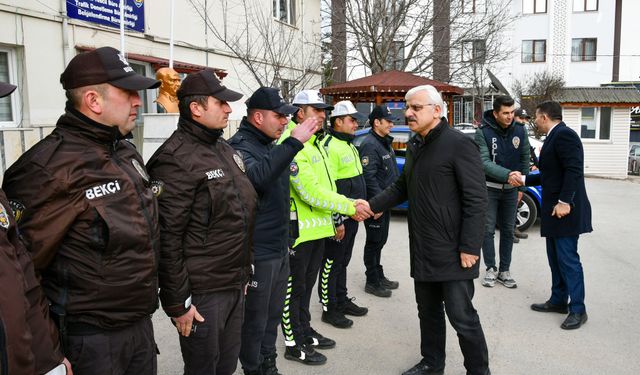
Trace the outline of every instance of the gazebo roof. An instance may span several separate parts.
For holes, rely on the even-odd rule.
[[[321,93],[325,95],[340,96],[348,95],[361,96],[365,96],[378,94],[403,96],[408,90],[416,86],[423,85],[432,85],[440,92],[444,94],[463,94],[464,90],[462,88],[401,71],[394,70],[379,73],[369,76],[334,85],[320,89]]]

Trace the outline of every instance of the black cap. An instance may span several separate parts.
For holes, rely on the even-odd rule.
[[[17,87],[17,86],[11,84],[0,82],[0,98],[10,95]]]
[[[114,86],[127,90],[140,90],[160,87],[161,82],[136,73],[119,51],[111,47],[102,47],[91,51],[78,54],[72,59],[60,77],[60,81],[64,89],[70,89],[97,84],[108,83]]]
[[[289,115],[294,113],[300,108],[287,104],[281,97],[278,89],[269,87],[259,87],[246,102],[247,108],[250,109],[259,109],[270,110],[285,115]]]
[[[518,108],[514,113],[514,117],[515,116],[522,118],[530,119],[531,117],[527,112],[526,110],[522,108]]]
[[[217,78],[212,70],[203,70],[198,72],[189,74],[183,81],[177,92],[178,99],[181,99],[187,96],[200,95],[212,96],[222,101],[233,102],[242,98],[243,94],[237,92],[227,88]]]
[[[384,119],[390,121],[397,121],[400,119],[399,118],[393,115],[390,111],[387,106],[383,106],[379,105],[381,106],[376,106],[369,115],[369,122],[372,123],[376,119]]]

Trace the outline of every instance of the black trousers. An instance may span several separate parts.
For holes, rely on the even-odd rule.
[[[242,338],[239,358],[243,368],[248,371],[254,371],[258,369],[264,358],[276,355],[276,343],[278,326],[281,321],[286,292],[289,273],[289,255],[280,258],[255,261],[255,268],[253,277],[248,289],[245,304],[245,317],[242,328]]]
[[[464,357],[464,365],[467,370],[467,374],[480,374],[484,375],[489,373],[488,350],[484,335],[477,312],[473,307],[472,300],[474,293],[474,287],[473,280],[458,280],[460,281],[437,282],[414,282],[420,324],[421,338],[421,353],[426,363],[435,368],[445,368],[445,352],[446,334],[445,311],[450,322],[457,333],[461,350]]]
[[[388,237],[390,219],[390,215],[389,211],[385,211],[381,217],[377,220],[369,219],[365,221],[366,239],[363,258],[366,271],[366,283],[371,284],[378,285],[384,276],[384,272],[381,263],[381,252],[387,241]]]
[[[311,315],[309,309],[311,297],[323,256],[325,240],[323,238],[302,243],[290,250],[290,275],[288,281],[287,293],[282,318],[282,328],[285,339],[285,346],[292,346],[303,343],[306,336],[311,333],[311,324],[310,326]]]
[[[100,333],[87,335],[68,335],[67,344],[65,355],[72,365],[73,374],[80,375],[155,375],[157,371],[157,349],[154,339],[153,325],[149,316],[124,329],[116,331],[105,331]]]
[[[346,302],[348,293],[347,286],[347,268],[351,258],[356,235],[360,224],[354,220],[348,219],[344,221],[345,231],[344,237],[341,241],[337,241],[333,238],[329,238],[325,239],[325,250],[322,262],[322,270],[319,276],[318,291],[319,297],[325,311],[338,305]]]
[[[206,321],[197,324],[197,330],[191,333],[189,337],[180,336],[180,345],[184,362],[184,375],[229,375],[233,374],[237,366],[240,348],[242,320],[243,320],[244,287],[236,289],[210,293],[193,295],[192,302]]]

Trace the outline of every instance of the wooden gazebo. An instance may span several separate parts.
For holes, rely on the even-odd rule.
[[[407,91],[415,86],[424,85],[432,85],[439,91],[450,110],[453,108],[452,99],[453,95],[460,95],[465,92],[462,88],[401,71],[394,70],[379,73],[350,81],[333,85],[320,89],[320,92],[324,95],[329,95],[333,97],[333,102],[344,100],[350,100],[355,103],[361,102],[372,103],[378,105],[389,102],[397,102],[404,101],[404,97]]]

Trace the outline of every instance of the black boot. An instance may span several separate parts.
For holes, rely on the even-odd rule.
[[[306,345],[296,345],[294,346],[287,346],[286,348],[284,357],[287,359],[297,361],[304,364],[311,365],[321,365],[326,363],[327,358],[322,353],[316,352],[313,348]]]
[[[267,356],[264,357],[263,362],[262,362],[260,367],[261,371],[261,375],[282,375],[282,374],[278,372],[278,370],[276,366],[276,360],[277,354],[274,353],[274,354]]]

